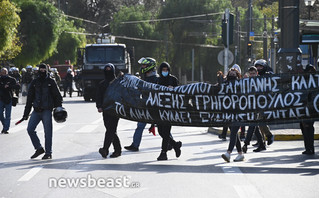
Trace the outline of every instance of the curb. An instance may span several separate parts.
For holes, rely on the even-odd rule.
[[[299,140],[303,140],[303,136],[300,130],[300,134],[279,134],[273,133],[275,142],[276,141],[290,141]],[[223,130],[212,127],[209,127],[208,130],[208,132],[213,134],[218,135],[222,133],[222,131]],[[314,134],[314,140],[319,140],[319,134]],[[230,131],[228,129],[227,134],[228,137],[230,135]]]

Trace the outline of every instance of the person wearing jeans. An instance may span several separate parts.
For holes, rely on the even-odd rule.
[[[30,121],[29,119],[27,130],[32,143],[36,151],[31,157],[31,159],[35,158],[44,153],[46,154],[42,158],[43,160],[52,159],[52,113],[53,109],[58,107],[62,107],[62,97],[59,89],[55,81],[48,74],[48,66],[42,62],[39,66],[39,73],[38,77],[31,82],[28,93],[27,100],[22,120],[28,120],[32,108],[32,106],[34,110],[31,114]],[[42,121],[44,127],[45,141],[45,151],[42,146],[35,130],[40,121]]]
[[[10,133],[8,131],[10,127],[11,115],[12,106],[12,102],[13,90],[19,89],[20,87],[16,80],[8,75],[8,71],[6,68],[2,68],[1,70],[0,83],[0,120],[3,126],[1,133],[6,134]]]
[[[141,79],[147,82],[154,83],[156,84],[158,81],[158,76],[156,72],[156,60],[150,57],[145,57],[147,58],[142,57],[137,63],[141,65],[140,72]],[[133,137],[133,143],[132,141],[131,145],[123,147],[127,150],[132,151],[139,151],[139,147],[141,142],[143,132],[145,128],[147,123],[139,122],[137,123],[137,127],[135,130]]]
[[[52,153],[52,128],[52,111],[50,110],[44,110],[41,112],[33,111],[30,118],[27,129],[27,131],[29,135],[33,145],[36,150],[40,150],[43,149],[43,148],[37,135],[36,128],[40,121],[42,120],[45,133],[45,148],[44,146],[47,155],[51,155]]]
[[[7,104],[5,103],[1,100],[0,101],[0,119],[3,126],[3,128],[1,132],[1,133],[6,134],[10,133],[8,131],[10,127],[11,115],[12,106],[12,102],[11,102]]]

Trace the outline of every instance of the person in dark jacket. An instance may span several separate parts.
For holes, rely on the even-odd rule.
[[[5,67],[1,69],[0,86],[0,119],[3,126],[2,132],[0,133],[6,134],[10,133],[8,131],[10,127],[11,115],[12,106],[12,102],[13,90],[18,89],[20,88],[19,84],[17,84],[16,80],[12,77],[8,75],[8,71]]]
[[[231,134],[230,135],[230,139],[228,147],[227,152],[221,156],[226,162],[230,162],[231,154],[236,144],[236,147],[238,154],[234,160],[236,162],[245,160],[244,159],[244,155],[243,155],[240,141],[238,133],[238,131],[240,127],[238,126],[231,126],[230,129]],[[233,68],[231,68],[228,72],[227,76],[226,77],[226,83],[233,83],[241,78],[241,75],[237,69]]]
[[[97,90],[96,101],[96,106],[99,113],[103,113],[103,119],[106,130],[105,134],[103,147],[99,149],[99,152],[103,158],[107,158],[107,156],[109,153],[109,148],[112,142],[114,148],[114,152],[110,155],[111,158],[115,158],[121,156],[121,146],[119,138],[117,134],[117,129],[119,118],[115,116],[109,115],[104,111],[103,110],[102,106],[105,92],[107,89],[111,81],[115,80],[115,68],[113,64],[109,63],[105,65],[104,70],[104,80],[100,82]]]
[[[257,69],[258,71],[258,75],[261,76],[269,76],[274,74],[272,68],[268,65],[266,60],[262,59],[260,59],[255,61],[254,65]],[[267,145],[271,145],[274,141],[274,136],[270,131],[270,130],[269,126],[265,124],[261,124],[260,126],[259,124],[259,128],[263,135],[267,137]],[[258,147],[260,146],[259,144]]]
[[[45,153],[42,159],[52,159],[52,112],[54,108],[58,107],[62,107],[62,97],[60,93],[59,89],[55,81],[48,74],[48,68],[46,64],[42,63],[39,66],[39,76],[31,82],[28,93],[27,100],[23,116],[23,120],[27,120],[31,111],[32,107],[34,109],[29,120],[27,130],[30,137],[33,145],[36,150],[34,154],[31,157],[31,159],[35,158],[44,153]],[[42,146],[35,130],[40,121],[42,121],[44,129],[45,139],[45,151]]]
[[[156,60],[150,57],[145,57],[147,58],[142,57],[138,62],[141,66],[139,74],[140,74],[142,80],[144,80],[144,81],[156,84],[158,83],[158,76],[156,70]],[[135,130],[133,137],[133,141],[131,145],[123,147],[127,150],[132,151],[139,151],[139,147],[141,142],[143,132],[147,124],[148,123],[141,122],[137,122],[137,127]]]
[[[303,121],[301,122],[300,123],[300,128],[302,132],[304,140],[304,143],[305,151],[302,152],[302,154],[309,155],[313,155],[315,154],[314,145],[314,134],[315,130],[314,125],[314,121]],[[316,70],[314,66],[310,64],[308,64],[304,70],[305,73],[316,73]]]
[[[162,137],[162,141],[161,152],[157,160],[161,161],[162,160],[167,160],[167,152],[169,148],[169,146],[172,146],[175,151],[176,157],[178,158],[181,154],[181,150],[182,142],[179,141],[177,142],[172,138],[171,133],[171,127],[173,127],[169,124],[158,124],[158,131],[161,137]],[[170,65],[166,62],[162,62],[159,68],[159,73],[160,77],[158,80],[158,84],[166,86],[172,88],[178,86],[178,81],[176,77],[170,74]]]
[[[72,71],[70,68],[67,70],[67,74],[64,80],[64,93],[63,97],[66,97],[66,93],[69,89],[69,96],[72,97],[72,92],[73,90],[72,85],[74,77],[73,76]]]

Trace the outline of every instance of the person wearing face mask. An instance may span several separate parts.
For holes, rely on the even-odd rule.
[[[0,83],[0,119],[3,126],[1,133],[6,134],[10,133],[8,131],[10,127],[11,115],[12,106],[12,102],[13,90],[19,89],[20,87],[19,85],[14,78],[8,75],[8,71],[6,68],[2,68],[1,70]]]
[[[171,125],[169,124],[158,124],[158,131],[160,135],[162,138],[162,143],[161,152],[158,158],[156,159],[159,161],[163,160],[167,160],[167,151],[169,150],[169,146],[173,146],[172,147],[175,151],[176,157],[178,158],[181,154],[181,150],[182,142],[178,141],[177,143],[172,137],[171,132]],[[170,65],[166,62],[162,62],[159,68],[160,77],[158,80],[158,84],[166,86],[172,88],[178,86],[178,81],[176,77],[170,74]]]
[[[62,107],[62,97],[59,89],[55,81],[48,74],[48,68],[46,64],[42,63],[39,66],[38,77],[31,82],[29,88],[27,99],[23,116],[22,120],[28,120],[32,108],[33,106],[33,111],[28,122],[27,131],[30,137],[32,143],[36,151],[31,157],[31,159],[35,158],[44,153],[46,154],[41,158],[44,160],[48,159],[52,159],[52,133],[53,129],[52,124],[52,113],[53,109],[58,107]],[[35,130],[40,121],[42,121],[44,130],[45,138],[45,147],[43,148]]]
[[[228,148],[226,153],[221,156],[226,162],[230,162],[230,160],[231,154],[235,145],[238,153],[237,157],[233,160],[236,162],[245,160],[244,159],[244,156],[242,150],[240,141],[238,133],[238,131],[240,127],[238,126],[233,126],[228,128],[230,128],[231,135],[230,133],[230,140]],[[234,80],[239,80],[241,77],[241,75],[237,69],[231,68],[228,73],[227,76],[226,83],[233,83],[236,81]]]
[[[102,107],[105,91],[106,91],[111,81],[115,80],[115,68],[113,64],[109,63],[107,64],[106,64],[103,71],[104,71],[104,80],[99,83],[97,91],[96,100],[96,106],[99,113],[102,113],[103,117],[104,125],[106,129],[103,147],[99,149],[99,152],[103,158],[107,158],[107,157],[109,153],[109,148],[112,142],[114,148],[114,152],[110,155],[111,158],[115,158],[121,156],[121,146],[119,138],[116,131],[117,129],[119,118],[115,116],[110,115],[105,112]]]

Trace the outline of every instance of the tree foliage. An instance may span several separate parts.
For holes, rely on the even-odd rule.
[[[13,58],[19,53],[21,49],[21,45],[19,42],[17,34],[17,28],[20,22],[20,18],[18,14],[19,10],[18,8],[7,0],[3,0],[1,1],[0,2],[0,60],[7,60]]]
[[[114,15],[114,19],[111,24],[112,34],[118,36],[124,36],[133,38],[137,38],[148,39],[153,38],[155,25],[152,23],[145,22],[135,23],[123,23],[121,22],[150,20],[153,16],[151,12],[145,10],[144,6],[138,6],[122,7],[122,9]],[[121,39],[117,39],[117,42],[124,43],[131,49],[134,45],[135,57],[138,58],[148,56],[153,56],[153,51],[155,47],[153,43],[137,41],[133,39],[131,40]],[[135,62],[133,58],[133,65]]]
[[[53,54],[49,59],[44,62],[46,62],[51,64],[57,61],[60,63],[64,62],[66,60],[70,60],[72,64],[76,64],[77,54],[77,49],[80,48],[84,48],[86,43],[86,38],[84,34],[80,34],[84,32],[84,29],[82,29],[75,27],[73,21],[68,21],[64,18],[63,17],[62,24],[62,32],[59,37],[58,44]]]
[[[20,17],[21,19],[20,27],[19,28],[20,38],[23,45],[21,53],[14,59],[14,62],[19,65],[33,64],[37,64],[46,59],[50,57],[53,53],[57,45],[58,39],[61,32],[61,18],[56,8],[49,3],[38,0],[24,0],[18,2],[21,9]]]

